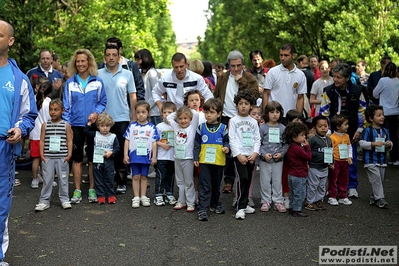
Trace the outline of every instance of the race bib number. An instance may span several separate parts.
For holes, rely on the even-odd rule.
[[[138,141],[137,144],[137,155],[142,156],[146,156],[147,154],[147,142],[145,141]]]
[[[49,151],[55,152],[59,152],[60,150],[61,140],[60,136],[50,136]]]
[[[324,148],[324,163],[329,163],[329,164],[333,163],[333,148],[326,148],[328,147]]]
[[[251,131],[243,131],[242,134],[243,142],[243,146],[246,147],[252,147],[253,145],[253,135]]]
[[[375,142],[384,142],[384,145],[380,147],[375,146],[375,152],[385,152],[385,138],[375,138]]]
[[[348,153],[348,145],[346,144],[339,144],[338,146],[340,159],[347,159],[349,158]]]
[[[94,150],[93,159],[93,163],[104,163],[104,149],[100,148],[95,148]]]
[[[216,159],[216,148],[214,147],[206,147],[205,154],[205,161],[203,162],[208,163],[215,163]]]
[[[278,128],[269,128],[269,143],[279,143],[280,141],[280,129]]]
[[[175,154],[177,159],[184,159],[185,157],[185,148],[186,148],[184,144],[178,144],[176,145],[175,146]]]

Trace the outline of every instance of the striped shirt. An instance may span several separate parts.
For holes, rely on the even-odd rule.
[[[50,120],[46,122],[45,127],[44,153],[44,156],[48,158],[62,158],[67,157],[68,153],[67,140],[66,126],[66,122],[63,120],[57,123],[53,123]]]

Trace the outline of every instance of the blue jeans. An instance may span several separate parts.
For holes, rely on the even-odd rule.
[[[290,175],[288,175],[288,182],[290,190],[289,194],[290,206],[291,210],[296,211],[302,211],[302,205],[305,199],[306,191],[306,182],[307,178],[297,177]]]

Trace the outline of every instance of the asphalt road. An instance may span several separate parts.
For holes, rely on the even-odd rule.
[[[353,206],[329,206],[326,211],[309,212],[309,218],[297,218],[271,210],[266,213],[260,212],[259,177],[255,179],[254,198],[257,204],[255,214],[247,216],[246,220],[240,221],[234,219],[235,212],[231,205],[234,194],[222,194],[222,201],[227,213],[223,215],[211,213],[208,223],[197,221],[197,213],[187,213],[183,211],[174,211],[172,206],[152,206],[145,208],[131,209],[132,192],[131,187],[126,194],[117,196],[118,201],[116,205],[100,205],[87,202],[88,185],[82,185],[84,200],[69,210],[61,209],[56,189],[54,189],[50,209],[36,214],[34,208],[40,195],[40,189],[30,189],[30,172],[21,170],[18,176],[23,185],[15,188],[11,213],[9,221],[10,245],[5,260],[13,266],[24,265],[220,265],[318,265],[319,245],[399,245],[399,168],[389,167],[386,173],[385,192],[387,201],[391,204],[388,209],[380,209],[374,206],[369,206],[368,196],[371,188],[360,162],[359,167],[359,190],[360,198],[353,200]],[[151,188],[148,189],[148,195],[153,200],[154,179],[150,179]],[[70,196],[74,189],[70,184]],[[177,198],[177,188],[174,194]]]

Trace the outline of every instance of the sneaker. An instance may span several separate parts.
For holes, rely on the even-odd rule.
[[[150,199],[148,197],[144,196],[143,195],[140,199],[140,201],[142,205],[142,206],[147,207],[151,206],[150,205]]]
[[[38,176],[39,182],[39,183],[43,183],[43,178],[41,174],[42,173],[38,173],[37,178]]]
[[[99,205],[104,204],[105,204],[105,197],[101,196],[102,197],[98,197],[98,203]]]
[[[150,173],[146,176],[149,178],[155,178],[156,176],[156,172],[154,171]]]
[[[324,203],[322,202],[324,201],[318,201],[317,203],[316,201],[316,205],[319,209],[323,210],[326,210],[327,209]]]
[[[399,166],[399,161],[396,161],[391,163],[393,164],[391,165],[395,166]]]
[[[38,212],[43,211],[49,208],[50,208],[50,204],[48,203],[38,203],[37,205],[36,203],[35,211]]]
[[[290,202],[288,197],[284,197],[283,199],[283,203],[285,208],[288,209],[290,208]]]
[[[385,208],[390,204],[383,198],[381,199],[380,199],[376,201],[376,205],[380,208]]]
[[[57,187],[57,185],[58,185],[56,181],[53,181],[53,187]]]
[[[376,205],[376,200],[372,198],[370,198],[369,203],[371,205]]]
[[[88,197],[89,203],[93,203],[97,202],[97,197],[95,189],[89,189]]]
[[[237,202],[237,198],[235,196],[233,199],[232,207],[236,207]]]
[[[33,179],[31,183],[31,187],[32,189],[36,189],[39,188],[39,179],[37,178],[35,179]]]
[[[165,200],[165,202],[170,204],[171,205],[177,204],[176,203],[177,201],[173,195],[166,195]]]
[[[62,204],[61,202],[61,206],[64,210],[67,209],[71,209],[72,207],[70,202],[63,202]]]
[[[116,197],[114,196],[109,196],[108,199],[108,204],[116,204]]]
[[[179,210],[187,208],[187,205],[179,202],[177,202],[174,207],[174,210]]]
[[[139,208],[140,206],[140,198],[138,197],[134,197],[132,200],[132,208]]]
[[[292,211],[291,214],[293,217],[308,217],[308,214],[305,213],[301,211]]]
[[[334,198],[329,198],[328,201],[329,204],[333,206],[338,206],[339,204],[339,202]]]
[[[207,212],[199,212],[198,215],[198,220],[201,221],[208,221],[208,216]]]
[[[126,192],[126,185],[118,185],[116,189],[116,193],[119,194],[125,194]]]
[[[17,171],[15,171],[15,175],[18,175],[20,173]]]
[[[5,262],[6,261],[1,261],[0,264],[0,266],[9,266],[9,263]]]
[[[225,212],[224,208],[220,205],[218,205],[215,209],[215,213],[218,214],[225,214]]]
[[[131,174],[127,174],[127,179],[132,180],[132,175]]]
[[[359,197],[358,193],[356,189],[349,189],[348,192],[348,197],[351,198],[357,198]]]
[[[246,216],[246,214],[245,209],[240,209],[240,211],[239,209],[235,215],[235,219],[240,220],[244,220]]]
[[[223,189],[223,193],[231,193],[233,189],[232,190],[232,185],[230,184],[226,184]]]
[[[286,208],[285,208],[283,203],[279,202],[280,203],[275,203],[274,206],[274,210],[277,210],[278,212],[283,213],[287,212]]]
[[[164,206],[165,204],[164,200],[162,195],[158,196],[157,195],[154,199],[154,204],[157,206]]]
[[[255,204],[251,196],[250,198],[249,196],[248,201],[248,205],[251,207],[255,207]]]
[[[84,184],[89,184],[90,182],[89,176],[87,174],[84,178],[83,177],[81,182]]]
[[[82,199],[81,195],[81,191],[76,189],[75,188],[73,195],[72,199],[71,197],[71,202],[72,204],[76,204],[80,203]]]
[[[349,205],[347,206],[352,205],[352,201],[351,201],[347,198],[343,198],[345,199],[339,199],[338,201],[340,204]]]
[[[247,206],[245,210],[244,208],[246,214],[253,214],[255,211],[255,209],[249,206]]]
[[[305,205],[305,209],[307,210],[314,211],[318,211],[319,209],[319,207],[315,204],[309,204],[309,203]]]
[[[188,205],[187,208],[187,210],[185,211],[190,212],[194,212],[195,210],[195,206],[192,205]]]
[[[14,182],[14,187],[22,185],[21,184],[21,183],[19,179],[15,179]]]
[[[261,207],[260,210],[263,212],[267,212],[270,208],[270,203],[268,202],[264,202]]]

